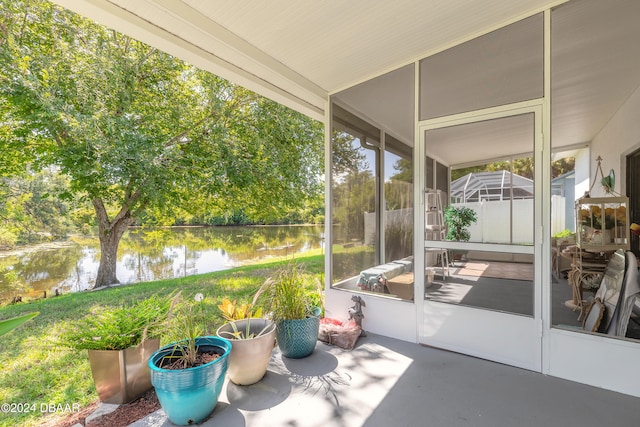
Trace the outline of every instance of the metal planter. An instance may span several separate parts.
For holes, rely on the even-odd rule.
[[[159,347],[159,338],[145,341],[137,346],[122,350],[88,350],[89,359],[95,386],[100,400],[105,403],[120,404],[130,402],[151,388],[150,376],[147,364],[149,358]]]

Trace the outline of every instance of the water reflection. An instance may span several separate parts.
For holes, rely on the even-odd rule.
[[[314,226],[268,226],[264,227],[194,227],[151,229],[132,229],[124,235],[118,250],[117,275],[122,284],[199,274],[226,269],[256,260],[300,252],[323,247],[323,228]],[[94,285],[100,256],[99,243],[96,238],[83,240],[64,247],[35,250],[19,255],[4,256],[0,252],[0,302],[10,300],[16,295],[41,296],[46,292],[54,292],[56,288],[63,292],[72,292],[89,289]]]

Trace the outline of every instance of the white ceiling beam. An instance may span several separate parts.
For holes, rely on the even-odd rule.
[[[318,97],[327,97],[327,91],[291,69],[256,47],[225,28],[185,3],[172,0],[153,0],[153,2],[161,6],[167,11],[182,20],[185,24],[196,28],[204,34],[212,36],[220,42],[224,43],[234,51],[259,64],[270,70],[275,72]]]

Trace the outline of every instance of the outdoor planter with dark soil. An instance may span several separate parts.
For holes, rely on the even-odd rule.
[[[195,338],[195,342],[199,356],[203,358],[203,364],[197,366],[186,368],[175,366],[175,362],[183,355],[181,343],[175,343],[165,346],[152,355],[148,363],[151,374],[151,382],[155,389],[161,406],[171,422],[178,425],[189,425],[202,422],[213,412],[217,403],[226,375],[228,364],[228,358],[232,345],[228,340],[218,337],[207,336]]]

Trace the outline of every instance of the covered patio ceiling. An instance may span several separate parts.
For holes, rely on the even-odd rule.
[[[227,0],[53,0],[59,4],[112,28],[129,35],[320,120],[323,116],[327,95],[337,92],[460,42],[564,1],[536,0],[517,1],[509,0],[396,0],[392,1],[378,0],[321,1],[311,0],[249,0],[245,1]]]
[[[396,137],[409,145],[413,144],[413,62],[559,4],[559,12],[566,7],[565,0],[396,0],[392,2],[380,0],[321,1],[257,0],[53,0],[61,5],[319,120],[323,119],[328,96],[336,94],[340,102],[389,130]],[[558,19],[566,22],[554,43],[564,59],[553,71],[553,147],[588,144],[640,84],[640,26],[635,22],[640,13],[640,1],[570,0],[569,5],[580,4],[572,13],[557,13]],[[438,157],[446,163],[453,154],[443,148]],[[377,77],[378,87],[361,83]],[[393,109],[379,99],[393,100]],[[513,146],[513,152],[527,152],[529,148],[521,150]]]

